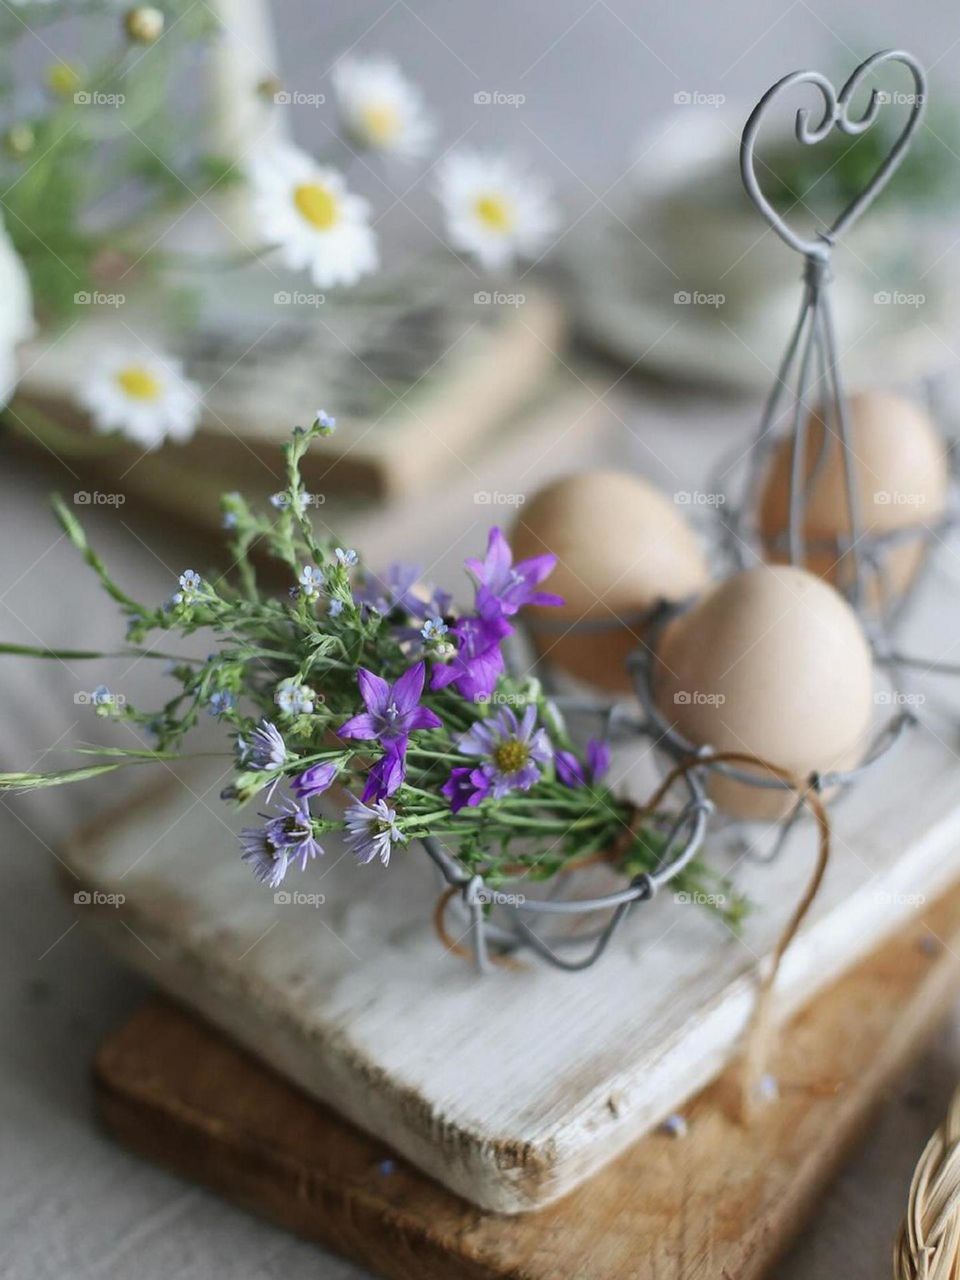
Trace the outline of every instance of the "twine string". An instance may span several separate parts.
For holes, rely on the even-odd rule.
[[[741,1042],[739,1078],[740,1107],[742,1118],[750,1121],[762,1097],[760,1085],[772,1050],[776,1023],[773,1013],[773,992],[783,959],[817,896],[829,862],[831,843],[830,823],[820,791],[819,775],[801,782],[786,770],[751,754],[738,752],[724,752],[689,757],[676,763],[667,773],[651,797],[642,805],[634,806],[628,823],[608,851],[569,864],[564,871],[581,869],[596,861],[611,861],[619,857],[636,837],[643,822],[658,809],[673,786],[690,771],[721,762],[766,772],[797,796],[798,803],[810,810],[817,824],[818,848],[814,870],[775,945],[770,962],[759,980],[755,1001]],[[445,922],[446,907],[463,886],[450,884],[440,895],[434,913],[434,926],[442,945],[453,954],[469,960],[471,954],[449,935]],[[512,956],[493,955],[494,962],[514,967],[518,964]],[[958,1133],[960,1129],[960,1106],[958,1102]],[[958,1197],[960,1193],[960,1170],[958,1166]],[[960,1271],[950,1279],[960,1280]]]

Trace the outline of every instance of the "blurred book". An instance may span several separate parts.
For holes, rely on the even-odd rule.
[[[543,381],[527,403],[463,451],[429,492],[395,493],[384,498],[365,498],[329,488],[308,479],[309,507],[316,528],[360,549],[368,565],[384,564],[399,557],[420,559],[437,574],[448,561],[451,574],[459,574],[463,556],[482,550],[489,525],[511,526],[528,495],[548,481],[580,467],[604,465],[615,455],[615,433],[622,433],[622,407],[608,405],[601,386],[590,381],[589,370],[561,367]],[[235,489],[262,507],[285,486],[282,475],[251,464],[244,448],[229,440],[222,446],[217,466],[199,467],[189,460],[189,450],[175,447],[161,450],[123,471],[114,452],[84,460],[81,479],[64,497],[82,514],[84,507],[117,503],[124,521],[134,520],[145,508],[181,529],[190,527],[202,535],[211,555],[224,546],[219,501],[221,494]]]
[[[194,439],[183,445],[169,444],[149,454],[118,437],[96,450],[97,477],[133,488],[162,508],[170,504],[162,492],[175,476],[190,494],[190,509],[197,510],[211,488],[283,488],[282,445],[295,424],[307,425],[320,407],[337,416],[336,434],[313,445],[305,470],[308,485],[318,490],[385,499],[434,490],[465,453],[475,448],[531,398],[556,365],[564,333],[563,313],[551,294],[532,287],[524,294],[469,293],[451,278],[445,286],[384,306],[340,304],[304,310],[296,293],[276,293],[270,319],[224,308],[193,331],[183,356],[187,374],[204,392],[204,417]],[[74,398],[86,368],[104,346],[149,331],[149,319],[131,302],[118,318],[94,315],[64,333],[43,338],[26,351],[17,402],[34,404],[68,431],[93,435]]]

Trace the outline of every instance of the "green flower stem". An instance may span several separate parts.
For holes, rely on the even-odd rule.
[[[0,419],[7,428],[33,445],[39,443],[51,451],[67,457],[91,457],[104,456],[116,450],[116,439],[108,435],[99,435],[65,426],[32,404],[28,405],[23,399],[17,399],[0,414]]]

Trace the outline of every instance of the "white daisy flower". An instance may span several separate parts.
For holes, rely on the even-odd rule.
[[[144,449],[156,449],[167,439],[181,444],[193,435],[201,414],[201,396],[197,385],[185,379],[179,362],[165,355],[159,356],[143,348],[117,349],[105,352],[76,391],[77,402],[90,413],[94,429],[102,433],[117,431]]]
[[[333,71],[333,83],[344,128],[353,139],[363,147],[412,159],[425,155],[429,148],[435,131],[418,87],[406,78],[392,61],[377,58],[361,60],[344,58]]]
[[[309,154],[289,144],[275,147],[251,163],[250,176],[254,189],[254,212],[259,232],[267,243],[278,246],[284,264],[295,270],[310,270],[314,283],[320,288],[352,284],[378,267],[376,240],[368,222],[369,202],[348,192],[340,174],[333,169],[319,166]]]
[[[17,346],[34,335],[35,329],[30,281],[25,268],[1,222],[0,224],[0,298],[4,299],[0,311],[0,407],[5,406],[15,389],[18,377]]]
[[[448,156],[439,166],[438,195],[446,216],[448,236],[454,248],[472,254],[484,268],[494,270],[510,266],[516,256],[531,257],[542,247],[557,225],[557,213],[545,184],[508,159],[474,152],[460,152]]]

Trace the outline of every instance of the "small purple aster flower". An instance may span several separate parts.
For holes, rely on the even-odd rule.
[[[456,813],[466,806],[476,807],[491,793],[491,782],[482,770],[469,767],[455,767],[441,789],[441,793],[449,799],[451,811]]]
[[[237,695],[228,691],[216,691],[209,698],[207,708],[208,714],[218,717],[234,709],[237,704]]]
[[[520,722],[511,708],[505,707],[486,719],[476,722],[459,740],[459,750],[465,754],[481,758],[480,770],[490,784],[490,794],[499,800],[510,790],[527,790],[540,779],[540,766],[551,759],[552,751],[545,729],[536,727],[536,707],[531,705],[526,708]]]
[[[478,591],[478,602],[495,600],[504,614],[513,615],[524,605],[557,606],[564,603],[563,597],[537,590],[538,585],[553,571],[557,560],[556,556],[548,554],[530,558],[514,565],[511,548],[499,527],[492,527],[489,533],[487,552],[482,562],[475,558],[466,559],[465,565],[476,580]]]
[[[338,766],[333,762],[318,762],[294,777],[290,783],[290,789],[298,799],[305,800],[323,793],[330,787],[338,772]]]
[[[272,770],[281,768],[287,761],[287,750],[282,736],[273,723],[261,718],[260,724],[253,732],[249,743],[238,736],[237,745],[241,763],[247,768],[257,770]]]
[[[274,845],[270,838],[266,827],[247,826],[241,830],[240,839],[243,851],[240,859],[250,865],[257,880],[270,888],[276,889],[283,881],[289,866],[289,856],[285,850]]]
[[[365,711],[347,720],[337,731],[341,737],[379,741],[385,743],[405,741],[412,731],[442,727],[442,722],[433,711],[419,704],[425,678],[425,664],[421,662],[405,671],[392,685],[381,677],[363,667],[358,669],[358,682],[365,707]]]
[[[388,806],[385,800],[381,799],[371,806],[361,801],[356,801],[344,812],[347,831],[345,842],[361,864],[366,864],[378,857],[384,865],[388,865],[394,845],[405,840],[396,822],[396,811]]]
[[[308,861],[323,854],[324,850],[314,835],[312,818],[307,800],[296,801],[286,798],[282,803],[282,813],[269,818],[265,827],[268,841],[285,853],[290,863],[300,862],[300,870],[305,870]]]
[[[610,763],[610,746],[606,741],[591,738],[587,744],[585,765],[572,751],[556,750],[554,758],[557,777],[562,784],[571,788],[583,787],[598,782],[608,771]]]
[[[305,870],[308,861],[324,852],[313,832],[313,824],[307,802],[284,799],[280,814],[260,814],[266,821],[262,827],[249,826],[242,829],[240,837],[243,848],[242,860],[250,864],[257,879],[273,888],[279,887],[290,867],[299,861],[301,870]]]

